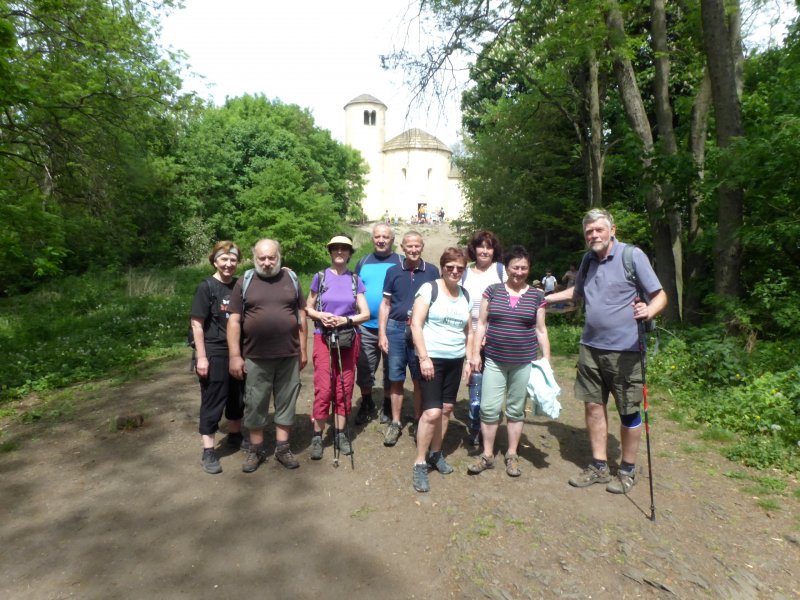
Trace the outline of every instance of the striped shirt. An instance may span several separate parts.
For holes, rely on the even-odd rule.
[[[519,364],[530,362],[538,358],[538,339],[536,333],[537,310],[545,305],[544,295],[542,291],[531,287],[520,297],[515,307],[511,306],[511,298],[504,284],[495,284],[488,286],[483,295],[488,301],[488,324],[486,333],[485,356],[495,361]]]

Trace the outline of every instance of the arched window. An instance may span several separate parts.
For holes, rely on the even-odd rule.
[[[402,169],[403,178],[406,179],[407,177],[407,172],[406,168],[402,168],[401,171]]]
[[[376,111],[372,110],[370,114],[370,125],[374,126],[375,124],[376,126]]]
[[[432,168],[429,168],[427,172],[428,181],[429,180],[430,180],[432,173]]]
[[[364,125],[369,125],[370,123],[370,111],[366,110],[363,112]]]

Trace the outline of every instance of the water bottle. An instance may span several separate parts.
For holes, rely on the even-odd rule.
[[[478,372],[473,372],[470,376],[468,384],[470,405],[469,406],[469,422],[470,429],[473,434],[477,434],[480,430],[480,405],[481,399],[482,373]]]

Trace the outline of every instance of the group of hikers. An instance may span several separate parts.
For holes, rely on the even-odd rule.
[[[526,399],[533,361],[551,359],[546,322],[546,304],[584,300],[585,324],[580,344],[574,394],[583,404],[592,454],[585,469],[568,482],[578,488],[602,482],[611,493],[627,493],[637,482],[636,460],[642,429],[643,365],[640,360],[642,323],[653,318],[666,307],[666,296],[644,252],[618,241],[612,215],[594,208],[582,220],[587,252],[565,289],[544,291],[528,283],[532,258],[523,246],[513,246],[504,254],[496,234],[484,229],[473,233],[466,248],[446,247],[437,266],[423,259],[424,239],[416,230],[405,233],[399,245],[403,255],[394,252],[395,235],[389,223],[377,223],[372,230],[373,250],[350,269],[354,248],[351,237],[337,234],[327,244],[331,265],[313,276],[307,297],[294,273],[283,265],[279,241],[262,238],[253,248],[253,268],[234,278],[242,252],[232,241],[217,242],[208,257],[216,272],[199,284],[191,308],[191,332],[201,393],[199,428],[203,443],[202,466],[206,473],[221,473],[215,438],[223,412],[228,422],[225,445],[246,451],[242,471],[252,474],[266,458],[264,435],[270,399],[274,399],[275,459],[289,470],[300,466],[289,444],[300,387],[300,371],[308,364],[307,320],[313,322],[312,350],[314,392],[310,459],[319,461],[325,452],[326,427],[332,426],[331,442],[334,459],[353,454],[349,422],[355,385],[362,396],[353,422],[360,426],[378,417],[385,428],[383,445],[394,447],[403,433],[401,416],[407,372],[412,381],[416,453],[411,480],[415,491],[430,490],[429,472],[453,473],[442,448],[461,382],[470,382],[468,442],[481,449],[467,469],[472,476],[495,467],[495,439],[504,414],[508,440],[503,460],[507,475],[518,478],[522,471],[518,450],[524,422]],[[607,456],[609,394],[613,396],[620,418],[621,462],[613,478]],[[383,360],[383,399],[380,411],[373,396],[376,371]]]

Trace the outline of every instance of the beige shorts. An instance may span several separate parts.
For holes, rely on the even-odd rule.
[[[643,399],[643,382],[640,353],[636,352],[625,352],[601,350],[585,346],[581,344],[577,366],[577,374],[574,389],[576,398],[587,403],[607,404],[610,392],[615,400],[619,415],[629,415],[637,412]]]

